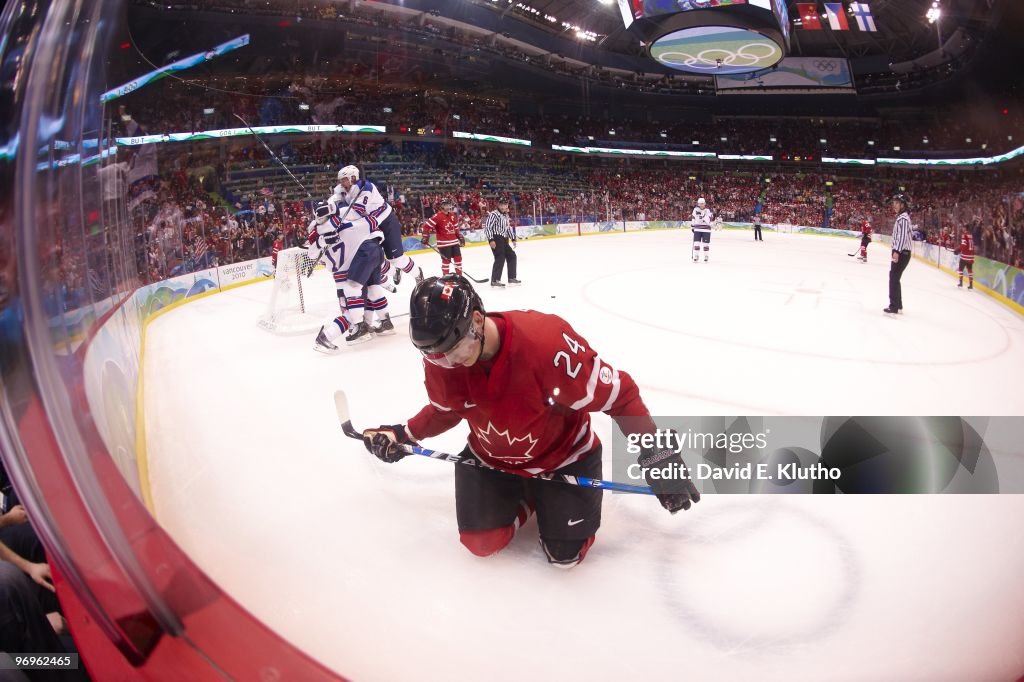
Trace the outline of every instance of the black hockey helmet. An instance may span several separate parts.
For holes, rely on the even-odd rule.
[[[430,277],[417,284],[412,293],[410,303],[410,337],[415,347],[425,353],[447,353],[470,332],[473,313],[476,309],[483,313],[484,309],[481,299],[468,280],[460,275],[447,275],[442,277]]]
[[[901,191],[897,191],[888,198],[887,204],[894,201],[898,201],[902,203],[904,210],[909,210],[911,205],[909,196],[905,192]]]

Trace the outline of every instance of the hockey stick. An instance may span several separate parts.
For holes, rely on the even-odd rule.
[[[311,202],[315,201],[314,198],[307,188],[300,182],[287,166],[245,120],[235,112],[233,115],[241,121],[251,133],[261,144],[271,156],[288,174],[291,178],[307,196]],[[307,278],[311,277],[316,266],[323,254],[322,249],[315,259],[311,259],[311,265],[304,274]]]
[[[268,152],[271,156],[288,174],[291,178],[306,194],[311,201],[315,201],[313,197],[303,184],[298,180],[288,167],[272,150],[265,142],[241,116],[236,113],[232,114],[241,121],[245,126],[256,138]]]
[[[473,277],[464,271],[463,270],[463,275],[473,281],[477,283],[486,283],[491,280],[485,279],[480,279]],[[437,248],[433,245],[428,243],[427,246],[434,251],[440,255],[443,259],[444,257]]]
[[[650,495],[655,493],[647,486],[624,484],[606,480],[552,473],[531,475],[533,478],[583,487],[596,488],[621,492]],[[415,445],[397,444],[398,449],[408,454],[443,460],[453,463],[487,469],[498,470],[483,463],[471,455],[456,455],[423,448]],[[347,398],[344,391],[338,389],[335,393],[335,402],[338,418],[345,436],[361,441],[363,437],[361,432],[353,427],[350,419]]]

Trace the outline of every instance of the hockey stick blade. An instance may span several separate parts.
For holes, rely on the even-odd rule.
[[[351,438],[362,439],[362,435],[352,425],[350,420],[348,403],[346,393],[341,390],[337,390],[334,394],[336,410],[339,422],[345,435]]]
[[[464,271],[462,274],[466,277],[474,282],[479,283],[486,283],[490,281],[487,279],[480,279],[473,277]],[[441,257],[440,251],[433,245],[428,244],[426,245]]]
[[[636,494],[654,495],[653,490],[646,486],[626,484],[605,480],[551,473],[534,475],[534,478],[583,487],[589,487]],[[451,454],[428,449],[413,445],[400,444],[397,447],[408,454],[442,460],[457,464],[488,469],[494,469],[471,455]],[[338,420],[345,435],[356,440],[363,440],[362,433],[353,426],[351,422],[346,393],[338,389],[335,393],[335,403]]]

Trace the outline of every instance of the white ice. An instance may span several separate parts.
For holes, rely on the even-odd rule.
[[[312,351],[312,336],[276,338],[255,326],[270,294],[269,281],[199,300],[163,316],[148,326],[145,359],[145,417],[151,481],[158,520],[207,573],[251,612],[325,665],[354,680],[594,680],[650,679],[1011,680],[1024,673],[1024,496],[708,496],[691,511],[671,517],[650,498],[606,494],[601,532],[585,562],[567,573],[545,565],[533,520],[498,556],[476,559],[458,543],[451,464],[412,457],[392,466],[379,463],[337,428],[332,395],[338,387],[348,391],[355,425],[403,423],[426,402],[419,357],[407,340],[405,318],[397,318],[398,333],[330,357]],[[636,233],[524,242],[519,246],[521,288],[480,291],[488,309],[534,308],[563,315],[608,361],[633,374],[653,414],[824,415],[856,414],[1024,415],[1024,320],[978,291],[958,290],[952,277],[915,260],[903,276],[905,315],[886,317],[888,250],[873,244],[866,266],[847,256],[855,240],[767,233],[759,244],[745,231],[713,234],[711,263],[691,263],[690,232]],[[491,260],[486,247],[466,250],[466,271],[487,278]],[[462,425],[429,445],[457,453],[467,433]],[[594,421],[603,441],[610,444],[611,422],[601,414]],[[416,256],[427,272],[440,270],[435,254]],[[406,311],[409,285],[404,283],[392,313]]]

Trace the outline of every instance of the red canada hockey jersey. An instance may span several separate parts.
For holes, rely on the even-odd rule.
[[[432,232],[436,233],[436,245],[438,248],[458,245],[459,232],[458,227],[459,219],[455,214],[438,211],[429,219],[424,224],[421,230],[422,234],[426,236]]]
[[[504,322],[500,350],[493,360],[488,374],[479,362],[471,367],[441,368],[424,361],[425,383],[430,403],[408,422],[407,432],[415,441],[438,435],[466,419],[470,425],[469,448],[485,464],[508,472],[529,475],[551,471],[573,463],[600,443],[591,426],[590,412],[602,411],[614,417],[633,417],[618,423],[626,432],[651,433],[656,428],[632,378],[605,362],[582,336],[560,317],[533,311],[490,313]]]
[[[974,246],[973,235],[968,231],[964,231],[961,237],[959,252],[961,260],[968,262],[973,262],[975,253]]]

